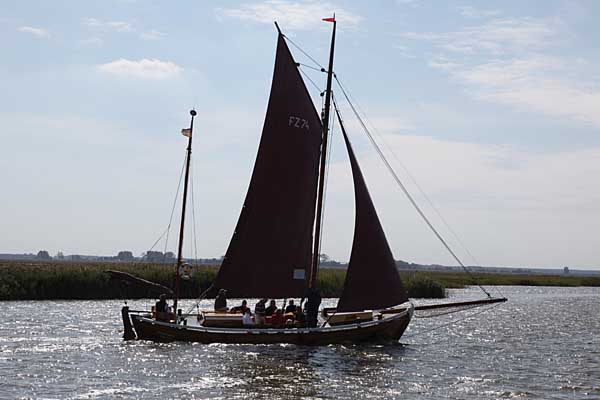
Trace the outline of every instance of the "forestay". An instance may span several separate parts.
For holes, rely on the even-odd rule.
[[[321,141],[321,121],[283,36],[279,34],[272,86],[260,144],[250,184],[238,222],[213,288],[228,290],[228,297],[269,297],[274,298],[299,297],[303,294],[306,284],[305,280],[310,266],[312,230],[314,219],[320,145]]]

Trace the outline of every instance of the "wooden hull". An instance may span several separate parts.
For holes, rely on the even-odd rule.
[[[301,345],[323,345],[341,343],[381,342],[398,341],[406,329],[412,317],[413,308],[411,307],[394,314],[386,315],[379,319],[367,322],[317,328],[287,328],[283,329],[266,328],[217,328],[198,326],[188,326],[165,322],[161,322],[139,315],[131,314],[131,320],[137,339],[163,342],[168,341],[178,341],[208,343],[272,344],[279,343],[287,343]]]
[[[373,319],[373,311],[364,311],[362,312],[350,312],[342,313],[344,312],[334,313],[330,315],[324,314],[324,317],[327,318],[328,322],[331,326],[342,325],[352,323],[362,323],[374,320]]]

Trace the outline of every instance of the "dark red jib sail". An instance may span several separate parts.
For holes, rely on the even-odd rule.
[[[272,86],[260,144],[248,192],[234,233],[212,290],[227,289],[227,297],[268,297],[272,298],[301,297],[305,287],[305,279],[310,266],[312,230],[314,221],[315,203],[321,135],[321,122],[283,36],[279,34]]]
[[[346,312],[385,308],[400,304],[408,300],[407,294],[401,280],[392,254],[367,188],[361,171],[338,113],[338,117],[346,145],[350,160],[355,190],[355,206],[356,212],[353,244],[343,292],[337,306],[337,311]]]

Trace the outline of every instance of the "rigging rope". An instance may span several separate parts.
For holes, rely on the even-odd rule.
[[[462,268],[471,278],[476,286],[477,286],[489,297],[491,297],[490,293],[481,285],[477,283],[473,274],[460,259],[429,220],[400,179],[377,143],[374,139],[365,123],[351,100],[349,95],[335,73],[334,71],[333,75],[347,101],[369,139],[388,170],[415,209],[438,239]],[[375,128],[376,133],[381,138],[384,144],[405,171],[424,197],[440,218],[444,224],[461,246],[476,264],[480,264],[460,239],[428,197],[405,166],[400,161],[385,140],[382,139]],[[328,72],[324,67],[297,44],[287,36],[282,34],[284,38],[315,64],[319,69],[302,63],[297,63],[298,67],[302,66],[322,72]],[[302,74],[319,90],[318,85],[299,67]],[[502,296],[500,289],[496,287],[497,292]]]
[[[417,188],[419,192],[425,199],[429,205],[434,211],[451,234],[461,247],[467,254],[474,263],[476,265],[482,265],[463,242],[457,233],[450,225],[438,209],[433,203],[429,197],[405,165],[399,158],[385,139],[379,132],[374,125],[368,118],[366,114],[358,102],[347,89],[345,89],[340,81],[334,73],[334,75],[336,80],[341,89],[346,91],[348,98],[352,100],[362,117],[375,133],[380,141],[384,144],[385,149],[390,153],[406,174],[410,180]],[[504,295],[496,285],[494,288],[502,298]],[[475,283],[475,279],[471,276],[471,277]]]
[[[298,69],[305,78],[318,90],[321,95],[323,92],[319,86],[314,82],[306,72],[301,69],[303,68],[298,68]]]
[[[415,313],[414,318],[420,319],[424,319],[433,318],[441,316],[453,314],[455,313],[464,311],[483,306],[484,305],[479,304],[478,305],[462,306],[458,306],[454,308],[456,309],[451,309],[448,311],[444,311],[436,313],[432,313],[428,315],[419,316],[415,314],[420,311],[417,310]]]
[[[298,45],[287,36],[283,34],[282,35],[283,37],[301,52],[307,57],[316,65],[322,70],[325,70],[325,68],[317,61],[312,57]]]
[[[305,71],[300,67],[305,67],[320,72],[326,72],[326,70],[312,57],[292,41],[285,36],[283,36],[305,55],[321,68],[317,68],[301,63],[297,62],[298,69],[303,76],[319,91],[321,99],[321,107],[322,113],[324,108],[323,101],[323,91]],[[324,194],[322,208],[322,214],[321,223],[319,228],[322,233],[322,228],[324,225],[327,194],[327,186],[330,163],[328,161],[325,167],[324,188]],[[330,135],[329,139],[332,140],[335,120],[334,116],[330,114],[330,125],[331,127],[329,131]],[[320,235],[318,247],[315,251],[320,255],[320,250],[323,239],[323,235]],[[329,146],[328,151],[327,160],[329,160],[331,155],[333,146]]]
[[[323,72],[327,72],[322,68],[317,68],[303,63],[297,62],[296,63],[296,64],[299,68],[301,66],[314,70],[314,71]]]
[[[498,303],[493,305],[488,308],[486,308],[477,312],[472,313],[460,319],[448,322],[426,330],[421,332],[416,332],[412,334],[408,335],[403,335],[403,338],[410,338],[414,337],[435,331],[442,328],[453,325],[473,317],[491,310],[496,307],[503,303]],[[459,311],[454,311],[457,312]]]
[[[489,293],[480,285],[476,281],[472,273],[461,261],[429,221],[400,180],[375,141],[363,120],[355,108],[350,96],[334,72],[333,76],[340,87],[345,97],[370,140],[390,172],[412,204],[427,224],[453,257],[479,288],[489,297],[491,297]],[[405,166],[391,149],[391,148],[378,132],[374,129],[375,132],[383,142],[387,149],[393,156],[407,174],[431,207],[441,219],[443,223],[464,250],[477,265],[481,265],[464,244],[460,238],[447,222]],[[284,38],[320,68],[316,68],[302,63],[297,63],[298,67],[303,66],[321,72],[328,72],[324,67],[297,44],[288,37],[282,34]],[[322,93],[321,89],[318,86],[300,67],[299,69],[302,74]],[[359,109],[364,116],[365,114],[360,107],[360,105],[356,102]],[[499,294],[503,296],[499,288],[495,287]]]
[[[165,254],[167,247],[170,229],[171,226],[177,199],[179,191],[181,186],[181,182],[183,177],[183,173],[185,168],[185,158],[183,163],[181,172],[176,193],[173,204],[168,225],[167,227],[159,237],[150,248],[148,251],[152,251],[161,239],[167,234],[165,245]]]
[[[166,254],[168,243],[170,231],[170,228],[172,224],[172,221],[178,197],[179,192],[181,188],[181,184],[187,160],[187,152],[182,166],[182,168],[179,180],[178,185],[171,212],[169,222],[167,229],[167,236],[165,242],[165,249],[164,254]]]
[[[445,226],[452,234],[463,249],[470,257],[476,265],[481,265],[478,261],[464,244],[460,238],[446,220],[414,177],[402,162],[385,139],[367,117],[365,112],[362,109],[360,105],[352,95],[348,92],[348,97],[353,100],[353,102],[356,106],[362,117],[375,133],[388,151],[405,172],[411,181],[417,188],[421,194],[426,200],[430,207],[434,210]],[[340,86],[342,86],[340,81],[336,80]]]
[[[193,174],[194,169],[193,166],[193,161],[190,167],[190,175],[191,193],[192,223],[193,239],[194,259],[195,265],[198,265],[197,248],[196,224],[195,211],[194,181]]]
[[[329,145],[328,151],[327,160],[329,160],[326,164],[324,182],[324,191],[322,209],[322,213],[321,224],[320,229],[322,234],[326,214],[327,187],[329,170],[330,164],[331,166],[330,158],[332,151],[333,145]],[[329,136],[329,140],[331,144],[333,136],[333,132],[335,121],[334,115],[330,115],[330,122],[329,126],[331,126]],[[317,251],[320,259],[321,253],[320,255],[321,244],[325,235],[321,234],[319,240]],[[332,100],[333,98],[333,92],[332,94]]]
[[[212,284],[209,288],[202,292],[198,298],[196,299],[195,300],[194,304],[189,308],[187,314],[190,314],[190,311],[194,308],[196,307],[200,314],[200,310],[199,305],[200,307],[200,302],[207,297],[208,291],[212,288]]]
[[[152,251],[156,245],[164,236],[168,231],[169,229],[168,227],[158,238],[150,248],[147,252]]]
[[[432,224],[413,198],[388,161],[383,152],[373,137],[363,120],[354,106],[342,84],[340,82],[334,73],[334,77],[357,119],[379,156],[394,179],[406,196],[412,205],[430,229],[451,255],[463,269],[465,272],[469,274],[477,286],[489,297],[491,297],[490,293],[484,289],[481,285],[476,283],[471,272],[463,263],[451,248],[438,231]]]

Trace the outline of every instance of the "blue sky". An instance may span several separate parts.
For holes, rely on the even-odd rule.
[[[109,1],[21,1],[4,4],[0,19],[0,127],[0,179],[3,189],[0,204],[0,252],[34,252],[44,248],[53,253],[112,254],[127,248],[138,254],[148,249],[167,226],[186,145],[178,130],[187,125],[190,107],[198,109],[193,161],[197,254],[203,257],[219,257],[225,252],[247,189],[267,103],[276,41],[274,21],[321,64],[326,64],[331,25],[319,20],[336,12],[338,23],[335,71],[365,112],[403,180],[465,262],[489,265],[600,268],[600,188],[600,51],[598,47],[600,4],[593,1],[532,1],[442,2],[411,0],[367,2],[259,1],[230,2],[113,0]],[[345,106],[341,107],[395,257],[413,262],[452,264],[452,260],[423,224],[395,186]],[[334,133],[323,251],[340,260],[348,260],[353,226],[353,199],[350,173],[340,138]],[[413,183],[412,176],[477,260],[471,259]],[[322,88],[325,83],[323,74],[302,68]],[[310,61],[292,46],[297,60],[310,65]],[[308,83],[319,108],[318,90]]]

